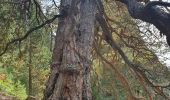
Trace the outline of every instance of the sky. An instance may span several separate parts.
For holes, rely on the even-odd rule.
[[[152,24],[150,27],[150,31],[153,33],[146,32],[147,36],[144,37],[144,40],[147,42],[155,43],[155,45],[153,46],[149,46],[148,44],[148,48],[149,48],[156,54],[159,59],[160,62],[161,60],[161,63],[165,64],[169,69],[170,67],[170,48],[167,43],[166,41],[166,37],[164,36],[161,37],[159,32]],[[139,29],[143,32],[145,32],[146,29]],[[157,45],[158,44],[160,45]]]
[[[157,48],[155,47],[154,49],[156,50],[154,50],[156,55],[157,55],[159,59],[162,63],[166,64],[166,65],[170,70],[170,48],[168,45],[167,47],[166,38],[165,36],[161,37],[160,36],[159,31],[158,30],[154,32],[157,37],[160,38],[161,41],[163,41],[163,45],[162,43],[161,47]],[[151,29],[152,33],[154,29],[155,31],[156,29],[153,25]],[[165,2],[170,2],[170,0],[162,0]],[[150,0],[153,1],[160,1],[158,0]],[[148,39],[147,37],[145,37],[149,40],[149,36]]]

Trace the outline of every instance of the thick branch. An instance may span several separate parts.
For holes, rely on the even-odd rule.
[[[157,27],[159,31],[165,35],[166,35],[167,39],[167,42],[170,47],[170,14],[166,12],[155,6],[156,5],[166,6],[170,6],[170,3],[158,1],[153,1],[145,5],[141,4],[143,3],[138,2],[135,0],[117,0],[125,4],[126,5],[131,16],[132,17],[136,19],[140,19],[141,20],[152,24]]]

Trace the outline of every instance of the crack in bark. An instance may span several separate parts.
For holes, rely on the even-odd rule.
[[[48,92],[50,93],[47,93],[47,98],[48,98],[53,94],[55,87],[55,83],[56,85],[59,74],[57,72],[55,76],[54,75],[54,80],[52,85],[52,89]]]

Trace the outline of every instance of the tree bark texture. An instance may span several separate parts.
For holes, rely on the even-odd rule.
[[[116,0],[119,1],[125,4],[126,5],[131,16],[136,19],[140,19],[141,20],[152,24],[157,27],[157,28],[160,32],[162,34],[166,35],[168,45],[170,46],[170,14],[167,12],[157,7],[158,6],[163,6],[165,7],[170,6],[170,3],[159,1],[151,1],[146,4],[145,5],[141,3],[136,0]]]
[[[51,73],[47,83],[46,84],[46,89],[44,93],[44,99],[47,100],[91,100],[92,98],[91,92],[90,77],[90,67],[91,53],[94,36],[94,32],[95,16],[96,8],[94,5],[94,0],[61,0],[61,12],[63,8],[67,12],[67,16],[59,19],[58,29],[56,33],[55,44],[54,50],[53,51],[53,55],[51,69]]]

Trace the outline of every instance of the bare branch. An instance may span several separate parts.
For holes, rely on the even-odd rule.
[[[56,8],[57,6],[58,10],[59,8],[56,3],[55,0],[52,0]]]
[[[47,18],[44,14],[39,3],[37,2],[39,1],[33,0],[36,7],[36,17],[38,13],[38,15],[39,15],[42,21],[44,20],[41,18],[43,16],[46,20]],[[38,22],[38,18],[37,16],[37,20]]]
[[[54,15],[56,16],[52,16],[54,17],[50,19],[45,21],[45,22],[40,25],[30,29],[30,30],[26,32],[26,34],[22,37],[15,39],[12,40],[6,44],[5,48],[1,54],[0,52],[0,56],[1,56],[6,53],[6,52],[11,44],[18,42],[20,42],[26,39],[30,34],[36,30],[37,30],[43,27],[48,24],[52,23],[55,19],[63,16],[64,15]]]
[[[99,52],[97,48],[98,48],[97,45],[97,43],[95,43],[94,48],[99,57],[103,60],[102,61],[106,62],[114,71],[117,76],[117,77],[121,83],[123,87],[127,90],[127,93],[130,97],[132,99],[136,98],[133,94],[131,90],[130,86],[127,80],[123,75],[124,74],[121,74],[119,70],[117,70],[113,64],[106,60],[106,58],[104,58],[100,52]]]
[[[145,69],[142,68],[144,67],[140,66],[142,65],[136,64],[130,61],[128,57],[127,57],[123,51],[116,43],[112,37],[111,31],[110,30],[108,26],[108,24],[105,20],[102,15],[98,14],[96,17],[98,22],[99,22],[100,25],[103,31],[103,35],[105,36],[105,41],[115,50],[120,54],[125,63],[127,63],[130,68],[132,68],[137,75],[141,75],[145,80],[146,83],[153,87],[154,87],[155,91],[159,94],[166,98],[168,98],[163,92],[163,91],[158,88],[156,88],[154,84],[148,79],[145,73]]]

